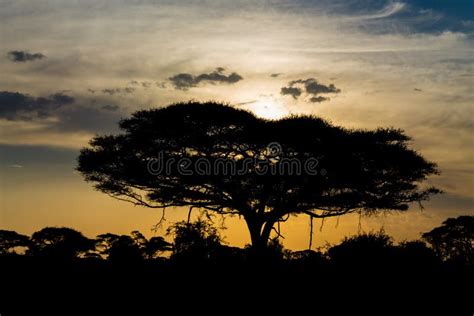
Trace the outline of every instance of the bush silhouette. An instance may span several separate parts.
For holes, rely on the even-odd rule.
[[[436,254],[432,249],[427,246],[425,242],[418,240],[414,241],[405,241],[400,243],[397,248],[396,261],[405,267],[418,268],[424,268],[431,267],[440,263],[439,259]]]
[[[329,264],[328,257],[320,251],[308,250],[299,251],[289,252],[286,256],[287,260],[288,260],[292,263],[308,267],[309,266],[316,267]]]
[[[332,262],[337,265],[347,265],[355,267],[381,267],[388,264],[393,260],[395,247],[394,247],[392,238],[386,234],[383,230],[376,232],[363,233],[358,235],[344,238],[341,243],[328,249],[328,255]]]

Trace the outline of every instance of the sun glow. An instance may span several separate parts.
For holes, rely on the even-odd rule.
[[[249,110],[255,113],[257,116],[269,119],[278,119],[283,117],[289,114],[289,112],[284,105],[280,104],[278,101],[271,99],[265,99],[263,100],[259,100],[249,106]]]

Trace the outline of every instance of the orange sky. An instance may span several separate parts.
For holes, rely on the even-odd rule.
[[[137,229],[148,235],[160,216],[156,211],[127,205],[96,192],[73,171],[78,152],[94,134],[116,133],[118,120],[137,110],[193,99],[223,101],[251,111],[262,117],[277,118],[293,113],[316,114],[340,126],[372,128],[387,126],[402,128],[414,139],[412,145],[428,159],[439,164],[442,175],[428,180],[446,193],[427,203],[424,213],[415,204],[409,212],[361,219],[363,230],[383,228],[399,240],[417,238],[420,233],[440,224],[447,217],[473,213],[474,197],[474,71],[473,36],[472,1],[444,2],[418,1],[252,1],[135,1],[3,1],[0,16],[0,158],[0,228],[16,230],[28,234],[45,226],[71,226],[90,236],[105,232],[124,233]],[[335,219],[327,220],[321,232],[316,223],[315,245],[339,241],[344,235],[358,232],[358,216],[341,217],[337,229]],[[304,91],[299,97],[281,94],[281,88],[310,77],[325,86],[334,85],[340,92],[316,95],[328,98],[318,102],[311,102],[313,95]],[[307,217],[293,218],[283,226],[284,242],[289,249],[307,248],[309,227]],[[229,219],[225,233],[230,244],[242,245],[248,242],[247,232],[241,220]],[[169,78],[185,73],[195,80],[201,75],[214,78],[181,89]],[[187,210],[168,211],[167,223],[186,218]],[[233,71],[243,79],[236,81],[229,80]]]

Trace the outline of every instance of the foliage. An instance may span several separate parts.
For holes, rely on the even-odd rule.
[[[96,239],[96,247],[101,255],[105,256],[108,260],[116,262],[136,262],[145,259],[154,259],[158,258],[160,254],[171,249],[170,244],[165,241],[163,237],[153,237],[148,240],[138,231],[132,231],[131,236],[125,235],[120,235],[110,234],[110,233],[98,235]]]
[[[11,254],[17,253],[15,249],[28,247],[30,244],[30,240],[28,236],[22,235],[14,231],[4,230],[0,230],[0,255]]]
[[[444,260],[469,264],[474,264],[474,259],[473,257],[474,253],[473,249],[474,245],[474,216],[460,216],[456,218],[450,218],[444,221],[440,227],[435,228],[429,232],[423,233],[422,238],[430,244],[438,256]]]
[[[61,259],[71,259],[76,258],[94,248],[94,242],[84,236],[79,232],[73,229],[64,227],[47,227],[34,233],[31,238],[31,245],[28,252],[31,255],[41,257]]]
[[[222,245],[221,245],[223,241],[217,229],[209,222],[201,218],[196,221],[192,222],[181,221],[174,224],[167,229],[167,234],[173,236],[173,250],[172,259],[179,260],[202,261],[211,259],[216,256]]]
[[[0,258],[19,257],[32,257],[56,261],[90,259],[100,260],[105,259],[114,264],[123,264],[136,263],[158,259],[161,263],[167,259],[162,255],[171,250],[170,262],[185,263],[211,263],[227,267],[244,266],[248,263],[255,263],[255,258],[278,265],[285,263],[292,265],[308,267],[326,267],[330,265],[346,267],[380,269],[389,267],[394,268],[418,270],[440,266],[444,262],[462,264],[468,268],[472,263],[472,220],[472,216],[463,216],[456,218],[451,218],[445,221],[442,226],[434,229],[430,232],[423,234],[423,238],[430,243],[430,247],[422,240],[404,241],[397,245],[393,243],[393,239],[382,230],[345,237],[338,245],[328,245],[315,251],[311,250],[293,251],[285,249],[279,239],[272,238],[265,249],[258,251],[248,244],[244,249],[223,245],[223,239],[212,221],[201,217],[192,222],[180,221],[170,226],[166,234],[173,237],[173,242],[169,243],[159,235],[148,239],[138,231],[134,231],[129,235],[119,235],[108,233],[98,235],[95,240],[88,239],[79,232],[70,228],[47,227],[33,234],[31,238],[12,231],[0,230]],[[12,257],[18,247],[27,248],[25,252]]]
[[[93,137],[88,148],[82,148],[76,169],[98,190],[118,199],[138,205],[155,208],[174,206],[198,207],[224,215],[235,214],[241,215],[247,223],[253,246],[260,249],[266,247],[275,223],[286,220],[287,216],[300,214],[320,218],[358,212],[365,214],[385,210],[406,210],[410,202],[420,202],[441,191],[420,185],[427,177],[438,172],[435,164],[426,160],[409,146],[410,138],[401,130],[390,128],[371,130],[348,129],[336,126],[316,116],[292,116],[277,120],[260,119],[251,113],[218,103],[209,102],[205,103],[190,102],[176,104],[163,108],[139,111],[120,122],[121,134]],[[204,159],[212,166],[225,165],[245,172],[209,172],[188,174],[175,167],[160,173],[149,172],[150,162],[161,159],[166,163],[185,159],[191,166]],[[285,172],[283,162],[297,162],[316,161],[318,169],[313,172]],[[269,150],[269,144],[277,144],[278,150]],[[262,167],[261,161],[265,161],[267,168]]]
[[[382,228],[381,231],[365,233],[349,237],[345,237],[340,244],[333,246],[328,249],[328,256],[335,264],[345,264],[357,266],[386,264],[393,259],[393,251],[394,247],[392,237],[388,236]]]

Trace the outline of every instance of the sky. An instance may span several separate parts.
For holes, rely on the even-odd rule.
[[[383,228],[398,240],[420,238],[420,233],[435,227],[448,217],[474,213],[474,2],[470,0],[432,0],[392,1],[388,0],[252,1],[166,1],[136,0],[96,1],[50,0],[40,1],[0,0],[0,228],[29,234],[46,226],[68,226],[79,230],[91,237],[103,232],[126,233],[138,229],[148,236],[165,233],[166,225],[187,218],[186,209],[167,209],[165,224],[155,233],[151,229],[161,217],[160,211],[131,206],[95,191],[74,170],[79,150],[95,135],[117,133],[117,122],[137,110],[165,106],[175,102],[192,100],[225,102],[267,118],[276,119],[291,114],[315,114],[341,126],[355,128],[395,127],[404,129],[413,139],[411,145],[428,159],[438,163],[441,173],[427,181],[446,192],[424,204],[424,211],[414,204],[407,212],[360,218],[352,215],[316,223],[313,245],[338,242],[344,235]],[[307,217],[295,217],[282,226],[285,247],[304,250],[308,244],[309,225]],[[229,244],[240,246],[250,242],[244,223],[236,217],[225,220],[226,229],[223,233]]]

